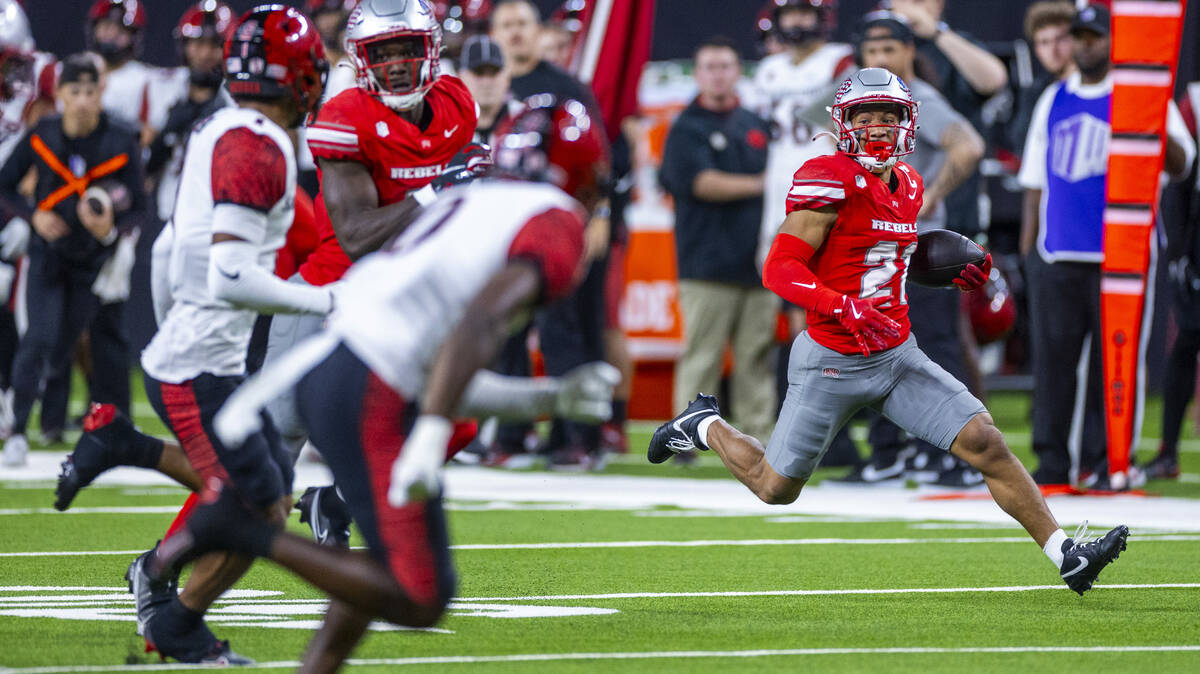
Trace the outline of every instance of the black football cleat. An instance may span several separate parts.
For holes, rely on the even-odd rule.
[[[1078,542],[1074,539],[1068,539],[1063,545],[1064,558],[1060,571],[1060,575],[1069,588],[1081,596],[1090,589],[1101,571],[1110,563],[1117,559],[1120,553],[1126,549],[1126,543],[1129,532],[1127,525],[1119,525],[1099,539],[1086,542]],[[1086,521],[1075,534],[1078,539],[1086,534]]]
[[[222,550],[253,556],[268,555],[271,542],[278,530],[242,501],[235,489],[221,484],[216,478],[211,478],[209,487],[201,494],[199,503],[188,518],[184,526],[159,544],[155,554],[149,558],[146,569],[150,579],[161,580],[170,575],[176,575],[182,566],[208,552]]]
[[[317,487],[309,487],[293,506],[300,511],[300,522],[308,524],[312,530],[314,538],[320,544],[343,548],[349,548],[350,526],[351,518],[346,504],[333,485]]]
[[[656,429],[651,439],[647,452],[648,459],[651,463],[660,464],[678,453],[707,448],[698,437],[698,425],[703,419],[720,415],[717,399],[713,396],[700,393],[681,414]]]
[[[153,620],[146,626],[145,636],[148,652],[157,651],[162,659],[171,658],[181,663],[212,665],[253,665],[254,660],[232,651],[227,640],[218,640],[203,622],[182,633],[174,633],[164,621]]]
[[[56,486],[54,507],[61,512],[67,510],[80,490],[87,486],[105,470],[128,463],[127,453],[133,441],[140,433],[129,419],[113,405],[93,403],[83,422],[84,430],[73,450],[62,463]]]
[[[178,588],[178,576],[170,574],[160,580],[152,579],[147,572],[147,566],[157,547],[141,554],[129,566],[125,575],[130,592],[134,595],[137,614],[137,634],[144,636],[146,626],[159,608],[177,596]]]

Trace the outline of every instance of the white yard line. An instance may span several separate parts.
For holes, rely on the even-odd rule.
[[[1011,537],[880,538],[810,538],[788,539],[710,539],[672,541],[662,540],[600,541],[524,543],[466,544],[452,545],[450,549],[461,551],[492,550],[541,550],[574,549],[733,547],[821,545],[901,545],[924,544],[992,544],[1031,543],[1027,536]],[[145,550],[109,550],[105,551],[48,551],[0,552],[0,557],[40,557],[141,554]],[[1200,541],[1200,534],[1160,534],[1132,535],[1131,542],[1183,542]],[[353,549],[365,549],[357,546]]]
[[[932,647],[822,648],[743,650],[731,651],[700,650],[680,651],[548,653],[537,653],[475,656],[445,656],[375,659],[350,659],[345,664],[349,666],[376,666],[433,665],[532,662],[676,659],[743,658],[834,655],[917,655],[1055,653],[1060,654],[1178,652],[1200,652],[1200,645],[1169,644],[1149,646],[1031,646],[942,648]],[[136,672],[203,669],[194,665],[166,664],[100,666],[62,666],[0,669],[1,674],[69,674],[98,672]],[[252,664],[238,669],[294,669],[301,664],[296,660]]]
[[[690,592],[642,592],[511,597],[457,598],[456,601],[471,602],[514,601],[557,601],[657,598],[721,598],[771,596],[879,595],[900,594],[944,594],[967,593],[1053,591],[1070,589],[1063,584],[1049,585],[970,587],[873,589],[833,589],[742,591]],[[1092,589],[1200,589],[1200,583],[1164,583],[1160,584],[1113,584],[1097,585]]]

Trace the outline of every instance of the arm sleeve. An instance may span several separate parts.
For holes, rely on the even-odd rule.
[[[841,175],[827,165],[826,157],[818,157],[805,163],[794,175],[792,186],[786,198],[785,213],[789,214],[798,210],[808,210],[824,207],[839,209],[846,199],[846,187]]]
[[[266,230],[266,215],[254,209],[230,204],[220,204],[214,210],[214,232],[230,233],[246,240],[224,240],[211,246],[207,279],[209,291],[215,298],[262,313],[306,313],[322,315],[329,313],[334,305],[331,290],[327,287],[314,287],[282,280],[258,262],[260,244],[251,242],[252,232]],[[255,241],[262,241],[260,233]]]
[[[1048,126],[1050,107],[1060,84],[1056,83],[1046,88],[1038,99],[1033,111],[1022,156],[1022,165],[1017,178],[1020,185],[1026,189],[1044,189],[1046,185],[1046,156],[1048,144]]]
[[[570,211],[556,208],[540,213],[529,220],[516,235],[511,244],[508,253],[508,260],[522,259],[532,262],[538,269],[542,279],[542,301],[551,301],[567,295],[577,285],[583,252],[583,240],[584,224],[579,214]]]
[[[169,268],[171,253],[174,242],[174,230],[172,222],[168,222],[163,227],[152,246],[151,253],[151,294],[154,313],[157,324],[161,326],[173,303],[170,285]]]
[[[810,260],[815,251],[810,244],[792,234],[780,233],[776,237],[764,265],[763,276],[763,285],[787,301],[816,313],[831,316],[843,305],[846,297],[824,285],[808,266]]]

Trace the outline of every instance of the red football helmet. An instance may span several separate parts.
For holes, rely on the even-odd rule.
[[[203,0],[185,10],[173,32],[175,40],[204,39],[224,44],[232,32],[235,16],[231,7],[217,0]]]
[[[525,180],[553,183],[589,208],[602,194],[602,188],[609,175],[609,158],[606,140],[584,104],[571,98],[560,102],[550,94],[539,94],[527,99],[523,108],[502,123],[497,132],[493,154],[497,175]]]
[[[251,10],[240,19],[225,46],[226,87],[235,99],[272,99],[285,98],[295,102],[298,112],[294,125],[300,124],[306,115],[314,112],[320,102],[329,66],[320,36],[308,18],[296,9],[279,5],[264,5]]]
[[[106,59],[121,59],[133,56],[140,48],[142,36],[147,20],[144,4],[141,0],[96,0],[91,7],[88,14],[86,42],[89,49],[98,53]],[[105,19],[113,20],[132,34],[132,39],[127,47],[108,42],[98,41],[95,37],[96,24]]]
[[[781,41],[788,44],[800,44],[815,39],[827,39],[831,38],[836,27],[837,17],[836,0],[772,0],[774,7],[772,16],[773,24],[772,28]],[[786,30],[780,27],[780,17],[786,11],[792,9],[806,9],[816,11],[818,18],[816,26],[812,29],[803,29],[797,28]]]
[[[969,319],[977,342],[982,345],[1003,339],[1011,332],[1015,324],[1017,314],[1016,303],[1007,282],[999,269],[993,267],[987,284],[978,290],[963,294],[961,301]]]

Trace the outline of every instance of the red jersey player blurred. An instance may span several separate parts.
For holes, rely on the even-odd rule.
[[[440,74],[441,30],[428,1],[375,0],[361,3],[350,13],[345,30],[347,55],[355,65],[357,85],[327,100],[306,132],[308,144],[318,165],[321,187],[315,202],[319,243],[290,280],[319,287],[339,280],[355,259],[375,250],[404,227],[417,207],[435,198],[429,186],[461,148],[472,140],[477,121],[475,102],[460,79]],[[346,545],[348,538],[348,514],[331,487],[309,488],[297,506],[320,540]],[[265,364],[274,362],[299,341],[321,329],[322,318],[313,316],[278,316],[272,319]],[[308,435],[298,418],[292,394],[271,403],[269,410],[289,450],[297,456]]]
[[[698,448],[715,450],[734,476],[767,504],[793,503],[843,424],[863,407],[872,407],[913,435],[954,453],[982,473],[997,504],[1023,525],[1056,566],[1067,585],[1080,594],[1089,589],[1100,571],[1124,549],[1128,528],[1119,525],[1099,540],[1085,543],[1068,538],[1056,522],[1030,475],[1011,452],[982,403],[920,350],[909,332],[905,286],[908,259],[917,249],[916,217],[923,201],[923,182],[915,170],[897,159],[915,150],[917,107],[905,82],[884,68],[866,68],[853,74],[839,87],[831,113],[838,135],[838,153],[810,159],[795,173],[786,208],[787,214],[764,265],[763,285],[809,312],[809,327],[793,342],[788,369],[788,391],[775,429],[766,447],[720,419],[716,398],[701,393],[678,417],[655,430],[647,456],[656,464],[679,452]],[[963,290],[972,290],[985,284],[991,256],[982,269],[970,264],[954,282]]]

